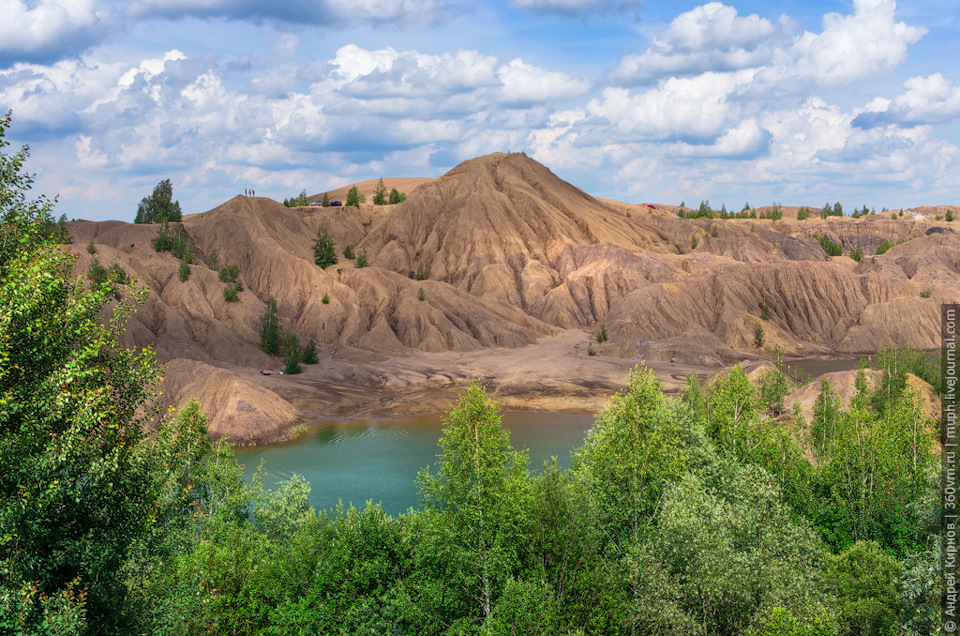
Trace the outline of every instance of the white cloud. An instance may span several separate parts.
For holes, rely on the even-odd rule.
[[[602,126],[617,139],[713,139],[730,124],[739,119],[737,109],[730,98],[753,78],[750,70],[733,73],[706,73],[692,78],[672,78],[659,82],[656,87],[634,95],[624,88],[606,88],[602,100],[594,99],[587,104],[587,113],[607,123]]]
[[[873,100],[867,106],[865,111],[854,120],[854,124],[861,127],[870,127],[891,124],[911,126],[923,124],[944,123],[960,117],[960,88],[939,73],[924,77],[913,77],[904,82],[905,92],[891,100],[880,98]]]
[[[776,70],[781,82],[793,78],[808,78],[821,85],[830,86],[843,85],[889,72],[906,60],[907,46],[916,42],[928,32],[926,28],[909,26],[895,20],[896,0],[854,0],[854,15],[827,14],[823,20],[823,29],[820,34],[804,33],[785,54],[784,61]]]
[[[667,75],[732,70],[762,66],[770,63],[776,47],[788,36],[786,19],[774,23],[755,14],[745,17],[739,16],[735,8],[718,2],[711,2],[677,16],[666,31],[656,36],[645,51],[625,56],[610,74],[612,80],[622,83],[642,82]]]
[[[893,70],[905,60],[908,46],[918,41],[928,30],[896,20],[896,0],[854,0],[854,14],[846,15],[831,13],[824,16],[821,33],[804,32],[794,35],[796,25],[785,16],[775,23],[755,15],[740,17],[734,7],[717,2],[710,2],[678,16],[666,31],[656,36],[645,50],[624,56],[609,74],[609,81],[624,85],[640,83],[667,76],[752,68],[757,70],[754,92],[769,96],[770,92],[799,94],[815,86],[833,87],[884,74]]]
[[[679,144],[678,151],[683,156],[736,158],[741,159],[753,158],[764,153],[768,150],[772,135],[768,131],[764,130],[756,119],[750,117],[722,133],[713,143],[703,145]]]
[[[95,0],[41,0],[29,3],[22,0],[0,0],[0,15],[4,16],[0,24],[0,66],[17,61],[49,62],[82,51],[104,32],[103,13],[97,9]]]
[[[502,83],[502,94],[505,102],[515,104],[522,103],[533,104],[568,99],[585,95],[592,85],[588,80],[579,79],[562,72],[550,71],[527,64],[520,59],[515,59],[497,69],[497,75]]]

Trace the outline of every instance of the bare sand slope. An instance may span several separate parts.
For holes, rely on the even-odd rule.
[[[792,356],[866,352],[887,345],[937,347],[940,303],[960,301],[960,226],[934,218],[948,209],[944,206],[863,217],[796,220],[796,209],[785,207],[783,220],[679,218],[676,207],[597,200],[521,153],[498,153],[467,161],[440,178],[383,180],[408,194],[403,204],[386,206],[288,208],[270,199],[238,196],[210,211],[185,217],[180,227],[197,260],[187,281],[178,280],[178,259],[152,249],[158,226],[117,223],[69,223],[78,271],[87,271],[93,258],[83,247],[92,239],[103,265],[120,264],[150,296],[133,318],[125,337],[127,343],[154,346],[161,361],[168,362],[165,401],[180,404],[197,394],[213,416],[212,431],[242,441],[261,441],[283,435],[298,421],[319,417],[440,411],[471,378],[481,378],[509,408],[594,409],[626,382],[627,370],[643,355],[673,389],[687,372],[705,372],[744,358],[769,356],[776,345]],[[258,374],[267,365],[278,371],[280,359],[259,349],[259,321],[270,298],[277,299],[283,329],[318,343],[321,362],[297,377]],[[218,271],[208,266],[215,251],[220,267],[238,265],[244,289],[237,302],[226,302]],[[340,261],[326,270],[315,266],[312,247],[320,226],[334,239]],[[812,234],[826,235],[848,250],[859,247],[866,255],[858,264],[848,256],[828,257]],[[347,245],[368,255],[370,267],[360,268],[342,255]],[[587,344],[604,328],[610,341],[590,344],[598,355],[587,355]],[[871,255],[883,239],[896,244],[882,256]],[[358,185],[371,199],[376,180]],[[763,330],[763,346],[755,347],[756,328]],[[344,200],[347,187],[329,193]]]

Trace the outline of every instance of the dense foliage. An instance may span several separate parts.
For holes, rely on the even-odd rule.
[[[338,262],[335,248],[335,244],[326,227],[322,225],[317,229],[317,236],[314,242],[313,248],[315,264],[322,268],[325,268]]]

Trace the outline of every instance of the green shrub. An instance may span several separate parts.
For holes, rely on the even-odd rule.
[[[356,258],[355,254],[354,254],[350,245],[347,245],[344,250],[343,254],[346,259],[352,260]]]
[[[948,222],[952,222],[954,219],[954,215],[952,211],[947,211],[946,216],[945,214],[944,220]]]
[[[592,356],[596,356],[597,353],[595,349],[593,348],[592,343],[588,343],[587,355]]]
[[[209,268],[215,271],[219,268],[219,257],[217,249],[213,248],[210,253],[208,260],[208,264]]]
[[[365,249],[361,249],[356,258],[355,265],[356,268],[362,268],[368,266],[368,261],[367,254]]]
[[[810,210],[807,206],[803,206],[798,210],[797,217],[797,221],[809,219],[810,215]]]
[[[875,253],[877,255],[881,255],[887,252],[893,245],[885,238],[877,247]]]
[[[418,300],[420,301],[424,301],[425,299],[425,292],[423,287],[420,287],[418,291]]]
[[[330,300],[328,294],[326,293],[325,292],[321,299],[322,304],[329,304]]]
[[[97,253],[97,249],[95,246],[93,239],[91,239],[86,248],[87,252],[92,255]]]
[[[770,319],[770,307],[766,296],[763,296],[761,306],[761,316],[762,320],[767,321]]]
[[[864,252],[862,248],[855,248],[850,251],[850,256],[853,260],[857,262],[861,262],[864,255]]]
[[[191,272],[191,267],[186,261],[182,260],[180,263],[178,271],[178,276],[180,281],[183,282],[187,281],[189,279]]]
[[[754,344],[756,348],[762,348],[764,343],[764,331],[761,325],[758,324],[755,330],[754,335]]]
[[[406,193],[399,192],[396,188],[392,188],[389,197],[389,204],[396,204],[404,201],[406,197]]]
[[[234,264],[225,266],[219,271],[219,281],[227,283],[239,283],[240,271],[239,265]]]
[[[99,286],[107,283],[109,279],[108,270],[100,263],[99,259],[95,257],[90,266],[88,273],[88,278],[95,284]]]
[[[923,298],[930,298],[932,295],[932,290],[929,288],[925,288],[921,291],[920,296]]]
[[[826,234],[822,235],[814,234],[813,236],[820,244],[823,250],[830,256],[841,256],[843,251],[841,245],[829,238]]]
[[[238,295],[243,289],[242,285],[239,282],[230,284],[224,287],[224,297],[226,301],[231,302],[236,302],[239,300]]]
[[[301,363],[306,364],[317,364],[319,361],[316,351],[316,344],[313,338],[310,338],[307,345],[302,350]]]
[[[936,221],[940,221],[942,218],[940,214],[936,214],[934,218]]]
[[[130,284],[132,279],[127,273],[116,261],[108,270],[108,277],[111,282],[124,285]]]
[[[601,325],[600,329],[596,336],[596,341],[599,343],[603,343],[608,341],[608,336],[607,331],[605,325]]]
[[[288,199],[283,200],[283,204],[287,207],[301,207],[309,205],[309,202],[305,188],[297,195]]]
[[[718,237],[718,228],[716,225],[712,227],[711,233],[711,237],[715,237],[714,238]]]
[[[157,236],[152,241],[155,251],[158,252],[168,251],[178,258],[182,258],[188,249],[185,236],[181,225],[174,225],[172,229],[167,223],[163,223],[160,227]]]
[[[416,275],[415,273],[415,278],[418,282],[426,279],[426,275],[424,265],[420,263],[417,268]]]

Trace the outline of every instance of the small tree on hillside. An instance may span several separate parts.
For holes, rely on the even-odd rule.
[[[755,330],[754,335],[754,344],[756,348],[762,348],[764,343],[764,331],[761,325],[758,324]]]
[[[380,178],[373,196],[373,200],[372,201],[374,205],[385,205],[387,202],[387,191],[384,185],[382,177]]]
[[[288,332],[284,334],[281,345],[281,354],[285,365],[284,374],[298,374],[302,372],[300,363],[303,353],[299,343],[299,339],[296,333]]]
[[[335,250],[335,245],[326,227],[322,225],[318,228],[317,237],[313,245],[315,263],[323,269],[338,262]]]
[[[327,192],[323,192],[322,203],[322,207],[327,207],[329,206],[330,200],[329,196]]]
[[[362,268],[368,266],[368,259],[367,254],[365,249],[361,249],[357,255],[355,265],[356,268]]]
[[[280,329],[279,318],[276,300],[272,297],[268,299],[265,311],[260,320],[260,345],[263,351],[269,354],[275,353],[279,345],[280,339]]]
[[[135,219],[135,223],[147,223],[178,222],[182,220],[182,214],[179,202],[172,200],[172,186],[169,179],[162,181],[155,187],[151,196],[143,198],[139,205]]]
[[[393,205],[405,201],[406,193],[399,192],[396,188],[392,188],[389,194],[389,204]]]
[[[359,208],[360,205],[366,201],[365,194],[359,191],[358,187],[355,185],[348,191],[346,203],[347,206],[353,206]]]

